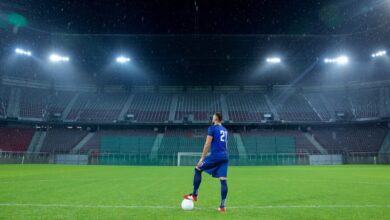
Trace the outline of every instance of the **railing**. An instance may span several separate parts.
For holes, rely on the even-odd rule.
[[[7,152],[3,151],[0,154],[0,164],[78,164],[101,165],[145,165],[168,166],[176,166],[178,157],[176,153],[153,156],[149,154],[118,153],[102,152],[90,152],[92,153],[80,152],[75,154],[49,153]],[[228,156],[230,165],[241,166],[270,165],[303,165],[316,164],[311,160],[311,156],[317,154],[303,153],[270,153],[266,154],[250,154],[245,156],[233,155]],[[365,152],[359,153],[345,152],[333,153],[341,157],[340,164],[390,164],[390,153]],[[199,158],[195,156],[194,157],[182,158],[181,165],[194,166]]]

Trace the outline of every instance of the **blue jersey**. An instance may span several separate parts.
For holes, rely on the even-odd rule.
[[[211,157],[226,158],[228,157],[227,148],[228,133],[226,129],[221,125],[213,125],[208,128],[208,135],[213,137],[211,144]]]

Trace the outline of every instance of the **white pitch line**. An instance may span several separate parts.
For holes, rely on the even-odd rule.
[[[318,209],[327,208],[331,209],[346,208],[390,208],[390,205],[269,205],[267,206],[235,206],[229,207],[227,208],[234,209],[299,209],[314,208]]]
[[[87,205],[67,204],[28,204],[24,203],[20,204],[16,203],[0,203],[0,206],[4,206],[33,207],[57,208],[116,208],[133,209],[140,208],[140,209],[145,208],[164,209],[168,209],[179,208],[181,207],[167,206],[158,206],[138,205]]]
[[[137,205],[88,205],[66,204],[34,204],[12,203],[0,203],[0,206],[17,207],[33,207],[56,208],[106,208],[110,209],[110,208],[133,209],[179,209],[179,206],[169,206]],[[362,208],[390,208],[390,205],[266,205],[262,206],[236,206],[226,207],[229,209],[339,209]],[[196,207],[196,209],[215,209],[215,207]]]

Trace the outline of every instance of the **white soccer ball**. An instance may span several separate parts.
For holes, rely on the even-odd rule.
[[[182,209],[186,211],[189,211],[193,209],[194,207],[194,203],[193,201],[188,199],[184,199],[181,204]]]

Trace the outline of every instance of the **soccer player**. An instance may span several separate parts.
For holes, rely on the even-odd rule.
[[[194,201],[198,201],[198,190],[201,183],[202,175],[203,170],[215,178],[219,178],[221,186],[221,200],[220,207],[217,209],[221,212],[225,212],[225,202],[227,195],[228,191],[227,180],[228,161],[227,142],[228,133],[225,127],[222,126],[222,113],[214,113],[212,121],[213,125],[208,128],[208,132],[206,140],[201,157],[195,168],[195,172],[193,182],[193,192],[190,194],[184,195],[184,199],[189,199]],[[207,154],[211,147],[211,153],[208,157]]]

